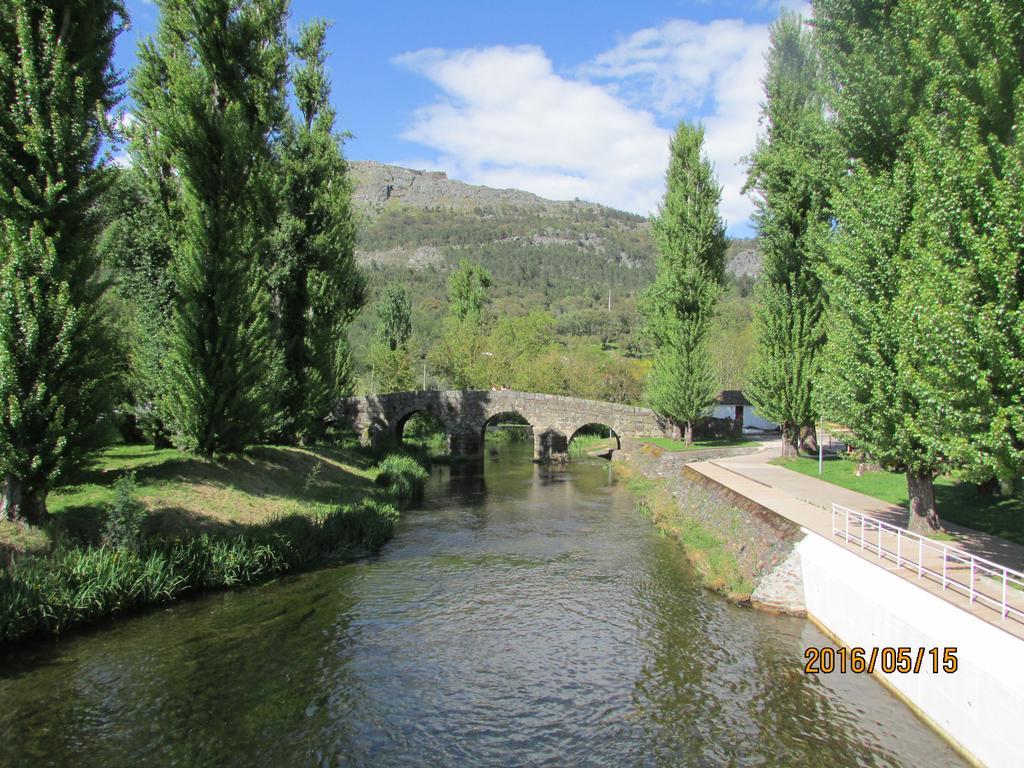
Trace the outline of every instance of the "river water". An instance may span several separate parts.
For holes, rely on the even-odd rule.
[[[520,449],[487,458],[485,469],[434,470],[424,507],[405,513],[393,540],[374,558],[249,589],[200,597],[0,659],[0,765],[7,766],[650,766],[776,765],[781,766],[963,766],[950,747],[873,679],[863,675],[804,676],[803,649],[828,641],[810,622],[737,608],[702,589],[675,544],[658,536],[601,460],[576,463],[563,470],[534,466]]]

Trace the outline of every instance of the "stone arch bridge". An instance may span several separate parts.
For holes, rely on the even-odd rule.
[[[611,428],[618,439],[671,435],[671,423],[650,409],[570,397],[501,390],[469,390],[435,391],[426,390],[344,398],[336,402],[332,414],[335,423],[351,425],[364,443],[376,445],[400,439],[406,420],[415,413],[426,412],[438,419],[447,433],[450,453],[454,456],[468,457],[482,454],[485,428],[490,420],[502,414],[516,414],[525,419],[533,429],[535,460],[546,460],[564,457],[573,434],[587,424],[600,424]]]

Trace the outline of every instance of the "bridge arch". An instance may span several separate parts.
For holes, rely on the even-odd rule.
[[[444,433],[446,442],[451,431],[449,426],[442,417],[437,414],[435,409],[424,407],[410,410],[395,420],[393,437],[395,442],[402,443],[406,441],[406,426],[419,426],[417,417],[426,417],[425,421],[431,422],[438,427],[440,431]]]
[[[568,441],[569,445],[577,438],[593,434],[598,437],[609,439],[614,439],[614,446],[611,450],[621,450],[621,439],[617,431],[610,425],[600,422],[589,422],[580,425],[571,431]]]
[[[526,416],[516,410],[500,410],[490,409],[495,411],[484,419],[480,427],[480,439],[486,442],[487,430],[498,426],[497,422],[503,421],[505,428],[521,431],[523,437],[531,440],[535,432],[535,427]]]

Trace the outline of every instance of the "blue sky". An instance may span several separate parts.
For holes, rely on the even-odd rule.
[[[653,213],[663,192],[668,138],[679,119],[701,119],[707,127],[706,146],[724,189],[722,211],[732,235],[749,235],[750,201],[739,192],[745,176],[740,158],[752,148],[758,129],[757,116],[768,24],[778,15],[779,0],[663,2],[519,1],[512,3],[446,1],[336,2],[293,0],[290,27],[320,15],[334,23],[327,40],[338,128],[355,134],[346,147],[346,156],[445,171],[450,177],[488,186],[522,188],[553,199],[583,198],[643,214]],[[125,72],[133,66],[138,42],[155,29],[159,9],[149,0],[127,0],[132,27],[119,41],[116,63]],[[787,0],[785,4],[807,13],[803,3]]]

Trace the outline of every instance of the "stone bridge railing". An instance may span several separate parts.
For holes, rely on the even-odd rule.
[[[619,439],[672,434],[669,422],[649,409],[570,397],[500,390],[473,390],[431,391],[427,390],[345,398],[335,404],[332,414],[334,421],[352,426],[365,443],[374,444],[400,439],[406,420],[416,412],[427,412],[439,420],[448,435],[450,453],[454,456],[471,456],[483,453],[483,437],[488,421],[501,414],[514,413],[525,419],[533,429],[535,459],[543,460],[564,456],[573,433],[588,424],[600,424],[611,428]]]

